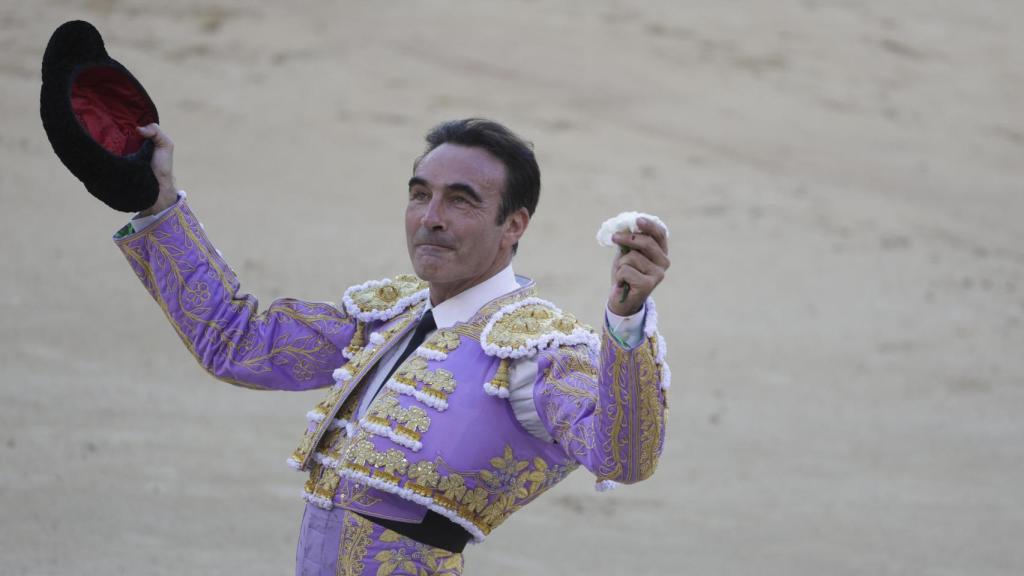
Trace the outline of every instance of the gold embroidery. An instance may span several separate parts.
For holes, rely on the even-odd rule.
[[[276,366],[288,366],[296,381],[305,382],[319,376],[325,378],[337,363],[338,350],[325,336],[338,333],[352,322],[345,313],[328,304],[302,302],[286,299],[277,300],[261,313],[257,313],[257,301],[252,295],[237,295],[238,280],[212,247],[185,206],[170,214],[165,224],[183,236],[186,246],[195,248],[201,261],[193,263],[186,259],[188,253],[176,244],[173,235],[156,226],[117,244],[188,349],[207,372],[225,382],[248,388],[264,388],[234,374],[217,374],[206,360],[208,353],[196,350],[196,343],[200,338],[223,351],[215,365],[244,369],[245,373],[256,375],[271,371]],[[301,335],[284,333],[272,342],[265,353],[258,354],[260,332],[268,323],[301,324],[309,331]],[[224,305],[249,312],[243,328],[233,328],[222,320],[206,319],[216,308]],[[177,301],[176,309],[189,324],[185,325],[178,322],[163,294],[171,293]],[[205,278],[214,278],[222,290],[223,302],[213,302],[213,290]],[[195,277],[203,265],[209,270],[206,277]],[[160,268],[159,281],[154,267]]]
[[[328,394],[313,410],[324,415],[324,419],[319,423],[314,431],[305,433],[299,447],[293,453],[291,458],[305,467],[314,448],[320,444],[320,439],[328,429],[340,408],[339,403],[343,406],[352,397],[351,393],[364,376],[367,368],[374,365],[381,354],[386,350],[387,346],[382,345],[371,349],[363,348],[345,366],[351,377],[342,386],[334,386]],[[420,306],[415,306],[399,316],[390,328],[384,332],[385,343],[407,330],[413,318],[417,317]],[[354,411],[355,404],[347,411],[350,416]]]
[[[390,448],[385,452],[378,452],[371,441],[365,438],[365,432],[361,432],[354,438],[343,456],[348,464],[364,471],[373,470],[374,476],[380,475],[393,484],[396,484],[396,474],[405,474],[409,464],[403,453],[396,449]]]
[[[364,573],[365,567],[364,561],[367,555],[367,550],[372,541],[372,535],[375,525],[370,521],[357,514],[345,512],[342,524],[342,531],[339,544],[336,576],[360,576]]]
[[[596,372],[590,349],[580,346],[562,348],[542,353],[551,362],[544,376],[542,399],[544,411],[552,426],[553,435],[566,451],[578,460],[586,460],[597,445],[594,418],[580,419],[579,415],[598,413],[598,402]],[[567,404],[574,409],[566,409]]]
[[[397,397],[393,391],[387,391],[371,403],[367,413],[367,420],[371,423],[393,429],[395,433],[413,440],[420,440],[422,434],[429,429],[431,419],[423,409],[416,406],[404,408],[400,405]]]
[[[345,349],[345,353],[350,357],[364,347],[365,343],[365,323],[357,321],[355,330],[352,338],[349,344]]]
[[[643,480],[651,476],[655,471],[660,453],[663,434],[665,413],[661,396],[663,392],[658,385],[660,381],[660,371],[650,347],[641,346],[635,351],[636,367],[637,408],[639,435],[639,469],[638,480]],[[653,350],[657,350],[653,338],[647,341],[652,344]]]
[[[623,462],[628,463],[632,461],[632,451],[622,446],[622,431],[626,414],[625,407],[631,403],[631,395],[625,384],[631,380],[630,374],[626,372],[630,366],[630,356],[628,351],[620,347],[611,337],[607,330],[603,330],[602,353],[613,355],[610,372],[612,380],[609,387],[609,391],[612,397],[612,405],[606,409],[602,406],[602,412],[606,416],[610,413],[611,417],[602,430],[607,437],[608,449],[598,481],[614,478],[622,480],[625,476]]]
[[[566,335],[571,334],[578,326],[582,326],[571,314],[559,314],[547,305],[538,303],[532,303],[520,307],[501,317],[493,326],[487,336],[487,343],[503,348],[517,349],[527,345],[532,341],[543,335],[556,332]]]
[[[456,382],[453,375],[450,371],[443,369],[429,370],[427,360],[421,357],[415,356],[405,361],[399,369],[395,372],[394,379],[398,382],[417,389],[421,392],[441,400],[446,400],[448,395],[456,389]],[[416,387],[420,382],[423,386]]]
[[[376,572],[377,576],[435,576],[460,576],[463,568],[463,555],[417,542],[390,530],[384,529],[378,539],[381,543],[392,544],[387,548],[380,551],[374,557],[380,564]]]
[[[537,294],[534,286],[532,283],[514,292],[496,299],[485,305],[479,310],[466,322],[458,323],[447,330],[457,334],[461,337],[465,337],[480,342],[480,335],[485,326],[489,323],[491,317],[503,307],[526,298],[533,297]]]
[[[406,479],[400,487],[419,495],[430,498],[436,503],[476,526],[486,535],[510,515],[559,481],[576,468],[577,464],[550,466],[541,458],[522,460],[517,459],[511,446],[505,445],[502,454],[489,460],[490,468],[466,473],[451,468],[439,457],[432,461],[424,460],[411,463],[397,450],[391,449],[383,453],[376,450],[372,442],[365,440],[362,431],[345,454],[345,467],[360,474],[381,479],[399,488],[399,474],[405,474]],[[475,484],[472,488],[467,485],[467,478],[472,478]]]
[[[632,350],[627,350],[618,345],[606,330],[603,337],[602,354],[611,355],[611,363],[609,392],[612,396],[612,405],[600,411],[605,416],[612,416],[605,424],[603,431],[607,438],[608,452],[598,480],[617,479],[634,482],[646,479],[654,472],[660,452],[664,423],[664,414],[658,384],[659,371],[653,351],[655,344],[651,338]]]
[[[509,387],[509,358],[502,358],[499,364],[495,374],[491,381],[486,384],[496,391],[505,390],[505,396]]]
[[[372,287],[368,287],[353,291],[348,295],[361,312],[378,312],[392,308],[403,298],[409,297],[427,288],[428,284],[413,275],[405,274],[393,277],[388,284]]]
[[[438,352],[447,353],[457,349],[461,341],[458,333],[449,329],[439,329],[423,344],[424,347]]]

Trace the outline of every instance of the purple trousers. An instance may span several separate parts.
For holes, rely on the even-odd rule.
[[[419,576],[433,575],[460,576],[463,568],[463,555],[420,543],[382,527],[356,514],[340,508],[326,510],[308,503],[304,512],[296,554],[296,576],[414,575]]]

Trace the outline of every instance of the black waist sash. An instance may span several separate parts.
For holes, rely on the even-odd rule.
[[[421,523],[410,523],[374,517],[355,512],[361,516],[372,522],[418,542],[455,553],[461,553],[472,537],[466,530],[446,517],[429,509]]]

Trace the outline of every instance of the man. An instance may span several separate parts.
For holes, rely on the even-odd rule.
[[[582,464],[596,476],[600,487],[643,480],[653,472],[662,447],[667,366],[650,295],[668,268],[666,233],[653,222],[640,221],[640,233],[618,233],[613,240],[625,248],[614,260],[605,324],[600,336],[537,295],[532,281],[514,274],[510,263],[538,202],[541,177],[531,147],[499,123],[476,119],[445,122],[427,134],[427,151],[415,162],[406,211],[407,246],[415,274],[364,283],[345,290],[342,306],[281,298],[260,314],[254,297],[239,293],[239,282],[209,240],[173,181],[171,139],[155,123],[138,130],[156,145],[151,166],[160,188],[157,201],[117,234],[115,241],[199,363],[219,380],[260,389],[299,390],[330,387],[326,397],[307,414],[306,432],[288,464],[310,474],[305,486],[306,507],[297,550],[296,574],[461,574],[465,543],[483,540],[492,529]]]

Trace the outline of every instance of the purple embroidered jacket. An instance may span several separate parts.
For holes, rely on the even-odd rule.
[[[344,307],[280,298],[259,314],[255,297],[239,293],[239,283],[183,200],[144,230],[115,240],[134,270],[200,364],[217,379],[256,389],[299,390],[330,387],[326,397],[308,413],[306,432],[288,464],[309,472],[305,498],[323,507],[339,506],[368,515],[412,522],[421,520],[429,508],[460,524],[479,541],[506,518],[582,464],[596,476],[600,486],[644,480],[654,472],[664,439],[665,393],[669,379],[664,340],[657,334],[654,302],[648,300],[644,342],[627,351],[604,331],[600,337],[552,304],[536,297],[533,283],[486,304],[467,322],[437,331],[400,365],[361,418],[353,418],[363,390],[360,385],[377,360],[411,329],[427,298],[427,284],[409,275],[352,286],[344,293]],[[539,416],[555,442],[545,442],[522,429],[507,400],[509,364],[528,356],[538,363],[533,397]]]

